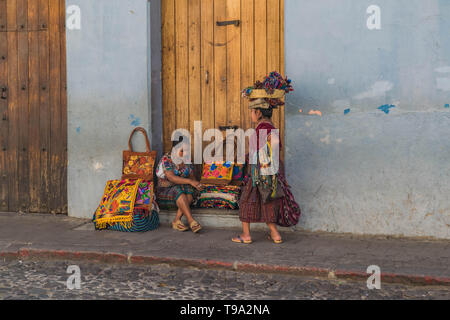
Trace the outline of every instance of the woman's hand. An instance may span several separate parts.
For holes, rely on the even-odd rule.
[[[200,182],[195,180],[191,180],[191,186],[198,190],[199,191],[203,190],[204,187]]]

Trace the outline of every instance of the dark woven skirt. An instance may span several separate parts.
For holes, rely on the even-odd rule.
[[[178,209],[176,202],[182,194],[186,194],[186,195],[190,194],[194,196],[194,188],[189,185],[176,185],[169,187],[163,187],[157,186],[156,191],[156,200],[161,209],[170,210],[174,210]]]
[[[250,177],[247,183],[244,187],[241,196],[239,204],[240,212],[239,210],[240,221],[248,223],[277,223],[281,205],[281,199],[278,199],[265,203],[262,202],[260,194],[256,186],[253,186],[253,179],[252,174],[253,173],[249,172]]]

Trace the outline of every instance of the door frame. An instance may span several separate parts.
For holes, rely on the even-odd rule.
[[[150,127],[152,149],[157,151],[157,161],[162,156],[163,150],[163,116],[162,93],[162,23],[161,0],[148,0],[149,4],[148,16],[149,26],[150,44],[149,48],[150,52],[150,60],[149,85],[150,99],[149,112],[151,128]]]
[[[151,114],[152,118],[151,120],[152,146],[158,153],[158,160],[164,151],[164,139],[163,98],[163,86],[162,82],[163,78],[162,69],[163,71],[162,54],[163,43],[162,34],[162,18],[163,14],[162,9],[161,0],[148,0],[151,4],[151,29],[155,32],[150,32],[151,36]],[[285,73],[285,4],[285,0],[281,0],[279,11],[281,21],[280,26],[280,69],[278,70],[283,76]],[[286,139],[285,118],[285,106],[283,106],[280,115],[280,134],[282,138],[282,148],[280,156],[283,161],[285,157],[285,143]]]

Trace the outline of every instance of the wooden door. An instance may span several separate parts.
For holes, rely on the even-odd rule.
[[[65,0],[0,0],[0,133],[1,137],[0,146],[0,212],[42,212],[67,213],[66,171],[67,153],[65,37]]]
[[[162,59],[164,148],[167,152],[171,147],[171,133],[179,127],[193,131],[194,121],[201,120],[204,129],[226,126],[238,126],[244,129],[252,127],[247,101],[241,98],[241,89],[251,85],[257,80],[261,80],[271,71],[276,70],[284,74],[284,0],[162,0]],[[283,139],[284,135],[284,108],[274,111],[273,119]],[[238,25],[231,24],[222,27],[216,22],[239,20]]]

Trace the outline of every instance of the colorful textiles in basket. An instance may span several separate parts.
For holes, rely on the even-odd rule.
[[[224,186],[206,185],[204,189],[201,192],[195,204],[200,208],[213,208],[233,210],[238,209],[239,205],[239,200],[241,189],[239,186]]]
[[[286,77],[287,78],[283,78],[278,72],[274,71],[264,78],[263,82],[257,80],[253,86],[246,88],[242,90],[242,96],[249,99],[253,90],[264,89],[268,94],[272,94],[276,90],[283,90],[286,94],[294,91],[291,83],[292,81]],[[270,99],[268,98],[264,100],[269,103],[272,108],[276,108],[285,104],[283,100],[278,98]]]
[[[130,224],[133,219],[133,215],[136,197],[141,180],[111,180],[107,182],[101,202],[94,215],[94,221],[97,229],[104,229],[109,225],[115,223],[119,223],[125,226]]]
[[[245,97],[249,97],[253,89],[264,89],[268,94],[272,94],[276,89],[286,91],[284,92],[288,93],[294,90],[291,84],[292,81],[286,77],[287,78],[283,78],[278,72],[274,71],[264,78],[263,82],[257,80],[253,86],[246,88],[242,90],[242,95]]]

